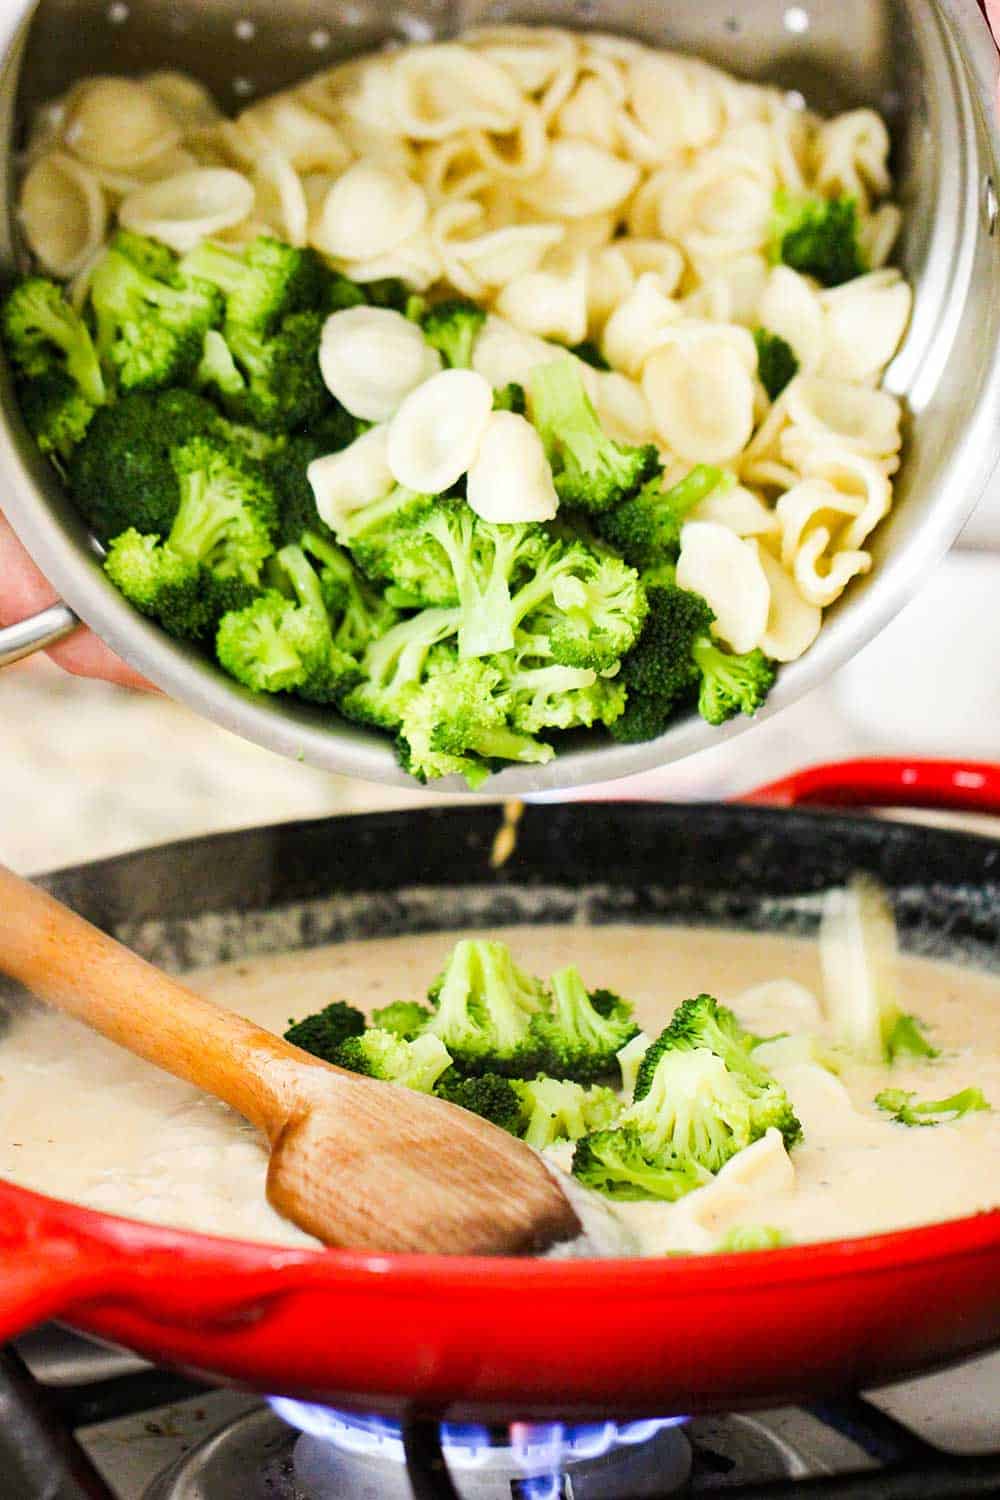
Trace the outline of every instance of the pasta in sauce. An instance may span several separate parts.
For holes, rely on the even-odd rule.
[[[19,211],[26,241],[43,269],[73,281],[76,301],[115,219],[182,252],[207,236],[240,245],[263,233],[316,249],[358,282],[400,277],[418,293],[443,286],[493,309],[473,367],[495,386],[516,379],[562,346],[595,340],[610,370],[583,369],[588,392],[611,437],[657,444],[668,477],[701,462],[731,469],[738,486],[702,501],[682,539],[682,571],[716,607],[718,634],[736,650],[761,646],[780,661],[793,660],[815,640],[824,611],[872,562],[868,540],[889,509],[900,450],[900,402],[878,385],[908,326],[912,292],[897,270],[886,266],[900,223],[887,164],[890,137],[878,113],[861,108],[824,121],[776,90],[741,81],[705,63],[620,37],[543,27],[503,26],[474,30],[458,41],[410,46],[345,62],[224,120],[200,83],[177,72],[89,79],[41,111],[28,147]],[[853,196],[867,272],[829,289],[767,256],[775,192]],[[753,328],[780,335],[794,351],[799,371],[774,401],[762,385]]]

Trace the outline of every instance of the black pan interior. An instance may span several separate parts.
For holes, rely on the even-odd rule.
[[[44,882],[53,893],[157,964],[175,970],[343,940],[502,924],[643,922],[692,923],[803,935],[816,931],[820,892],[863,870],[883,881],[893,896],[903,948],[911,952],[956,960],[978,968],[1000,970],[1000,843],[979,836],[872,818],[715,805],[589,804],[528,806],[519,822],[515,851],[498,870],[490,861],[503,810],[491,805],[345,817],[286,824],[184,841],[57,872]]]

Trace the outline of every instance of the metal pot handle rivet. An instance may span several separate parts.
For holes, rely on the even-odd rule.
[[[18,623],[0,629],[0,667],[8,666],[38,651],[47,649],[71,633],[81,622],[69,607],[62,603],[58,603]]]

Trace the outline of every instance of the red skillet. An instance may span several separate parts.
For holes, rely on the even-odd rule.
[[[915,1231],[749,1255],[657,1261],[555,1263],[418,1258],[281,1250],[149,1227],[0,1184],[0,1339],[48,1316],[211,1378],[348,1406],[482,1419],[606,1417],[770,1405],[902,1377],[1000,1342],[1000,1211]],[[283,945],[432,927],[519,920],[708,920],[760,929],[773,924],[783,901],[868,869],[894,889],[905,944],[926,950],[947,940],[952,954],[980,965],[994,959],[1000,923],[1000,844],[973,835],[867,819],[756,807],[593,804],[528,808],[513,858],[498,873],[489,866],[497,809],[451,809],[277,827],[175,845],[53,876],[51,890],[158,962],[211,961],[266,942],[270,922]],[[750,800],[897,803],[1000,811],[1000,767],[868,761],[805,771]],[[359,891],[370,897],[358,926]]]

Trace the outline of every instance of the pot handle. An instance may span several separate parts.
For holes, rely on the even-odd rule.
[[[107,1285],[116,1260],[113,1248],[51,1221],[52,1203],[4,1183],[0,1232],[0,1345],[38,1323],[65,1312],[73,1304],[92,1295]]]
[[[69,607],[59,602],[24,620],[0,629],[0,668],[14,663],[40,650],[48,649],[76,629],[81,622]]]
[[[1000,816],[1000,764],[929,759],[867,758],[812,766],[743,795],[738,801],[776,806],[879,807],[914,807],[933,810],[955,810]]]

